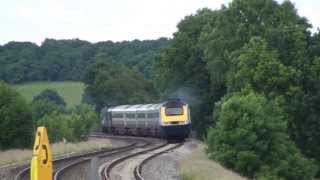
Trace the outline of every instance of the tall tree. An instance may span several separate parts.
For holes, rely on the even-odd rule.
[[[152,102],[155,97],[155,93],[152,84],[141,75],[134,71],[122,66],[116,64],[112,64],[104,62],[98,61],[89,68],[84,78],[84,82],[86,86],[85,92],[89,95],[93,102],[97,105],[98,109],[105,105],[133,104],[136,103]]]
[[[33,101],[38,101],[40,100],[49,101],[57,105],[64,106],[62,107],[66,106],[66,104],[63,98],[59,95],[57,91],[49,89],[45,89],[33,98]]]
[[[20,95],[6,84],[0,81],[0,130],[1,128],[0,135],[0,149],[15,148],[21,148],[30,147],[32,139],[33,134],[34,124],[32,120],[32,114],[30,109],[26,102],[21,95]]]
[[[287,128],[288,116],[279,103],[275,100],[268,100],[264,96],[250,92],[242,92],[225,99],[218,105],[216,117],[218,121],[216,127],[210,129],[208,136],[208,148],[211,158],[216,159],[228,167],[234,169],[242,174],[259,179],[308,180],[314,178],[317,168],[313,162],[304,158],[294,143],[289,137],[287,133]]]
[[[204,135],[206,132],[204,128],[208,126],[213,103],[211,100],[213,95],[210,93],[209,76],[203,56],[203,52],[201,48],[200,39],[200,35],[203,29],[209,21],[213,13],[210,9],[204,9],[197,12],[197,14],[185,17],[178,25],[178,32],[174,33],[174,38],[171,43],[160,56],[160,60],[157,65],[156,82],[157,86],[163,97],[177,96],[188,101],[192,109],[193,123],[195,128],[199,133],[199,135]]]

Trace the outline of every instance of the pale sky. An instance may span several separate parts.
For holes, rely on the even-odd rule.
[[[114,41],[118,41],[138,39],[142,40],[149,39],[156,39],[160,37],[171,37],[176,30],[177,23],[185,16],[195,13],[197,9],[207,7],[212,9],[216,9],[220,8],[221,4],[230,2],[232,0],[6,0],[2,0],[0,8],[0,18],[1,22],[0,33],[0,44],[2,45],[10,41],[30,41],[39,44],[46,38],[63,39],[77,38],[93,42],[110,40]],[[320,26],[320,0],[293,0],[300,15],[305,16],[314,27],[314,30]]]

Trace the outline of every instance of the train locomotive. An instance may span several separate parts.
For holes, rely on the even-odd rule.
[[[149,136],[162,138],[175,139],[183,139],[189,136],[191,120],[190,116],[190,112],[188,104],[184,102],[179,99],[171,99],[165,102],[157,104],[147,104],[127,105],[123,105],[108,107],[103,108],[101,112],[101,118],[102,128],[104,132],[108,133],[124,135]]]

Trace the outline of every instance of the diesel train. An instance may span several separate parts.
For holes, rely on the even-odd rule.
[[[127,105],[123,105],[108,107],[103,108],[101,112],[101,120],[103,131],[107,133],[126,135],[146,136],[150,136],[164,138],[176,138],[182,139],[188,137],[190,130],[191,119],[190,116],[190,112],[188,104],[184,102],[179,99],[171,99],[165,102],[157,104],[147,104]]]

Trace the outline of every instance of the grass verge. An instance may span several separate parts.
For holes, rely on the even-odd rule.
[[[236,180],[246,180],[246,178],[242,177],[235,173],[227,169],[220,165],[216,162],[209,159],[208,158],[205,152],[205,147],[202,143],[199,147],[190,154],[180,162],[179,167],[179,172],[181,180]]]
[[[111,144],[109,140],[103,139],[90,139],[87,141],[75,143],[65,143],[67,144],[61,143],[62,142],[52,144],[52,148],[53,156],[56,156],[71,153],[90,152],[88,151],[98,150],[98,149],[111,147]],[[10,149],[12,150],[0,151],[0,166],[7,164],[24,162],[31,159],[32,155],[32,150],[30,149]]]

